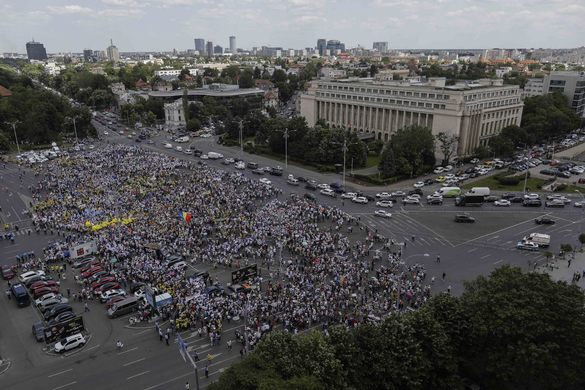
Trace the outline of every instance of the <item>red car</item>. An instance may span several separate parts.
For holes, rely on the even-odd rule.
[[[59,293],[59,289],[54,287],[42,287],[32,290],[32,292],[34,299],[36,299],[44,295],[49,293],[53,293],[57,294]]]
[[[93,290],[106,283],[111,282],[115,282],[118,280],[114,277],[112,276],[109,276],[101,278],[98,280],[91,284],[91,289]]]
[[[120,289],[121,285],[117,282],[107,282],[92,291],[96,295],[98,295],[106,291],[113,289]]]
[[[48,281],[38,281],[34,283],[30,286],[30,290],[31,292],[36,289],[43,287],[52,287],[57,288],[60,286],[59,285],[56,281],[50,280],[46,280]]]
[[[12,266],[4,265],[1,269],[2,276],[4,280],[9,280],[15,277],[15,273],[14,270]]]
[[[114,304],[123,300],[127,298],[123,296],[115,296],[111,298],[106,302],[106,309],[110,309]]]
[[[86,271],[82,273],[82,277],[84,278],[88,278],[94,274],[102,270],[102,267],[98,266],[93,266],[95,267],[92,267]]]
[[[99,260],[95,260],[83,265],[83,266],[80,270],[81,274],[82,273],[93,267],[98,266],[102,265],[101,264]]]

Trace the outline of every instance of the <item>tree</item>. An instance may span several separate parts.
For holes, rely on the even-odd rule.
[[[378,72],[379,71],[377,65],[373,64],[370,67],[370,77],[374,77]]]
[[[185,81],[185,78],[188,76],[190,76],[190,72],[189,69],[185,68],[183,68],[180,72],[178,79],[181,81]]]
[[[583,246],[585,243],[585,233],[581,233],[578,238],[579,241],[581,245],[581,248],[583,248]]]
[[[398,176],[407,176],[411,177],[419,175],[427,171],[435,164],[434,149],[434,143],[435,139],[430,129],[425,127],[417,126],[413,126],[398,130],[390,139],[386,146],[393,149],[396,173]]]
[[[514,144],[507,138],[500,135],[489,138],[489,148],[492,153],[496,156],[503,157],[507,157],[511,156],[514,152]]]
[[[567,253],[569,253],[573,251],[573,248],[571,244],[563,243],[560,245],[560,249],[563,254],[563,256]]]
[[[275,83],[286,82],[287,80],[287,76],[285,71],[281,69],[275,69],[272,76],[272,81]]]
[[[395,158],[393,147],[388,146],[383,149],[378,168],[382,175],[387,178],[394,177],[397,171],[396,160],[396,156]]]
[[[459,138],[455,135],[451,134],[451,135],[444,132],[440,132],[435,138],[439,143],[439,147],[444,157],[442,161],[443,165],[448,165],[451,157],[456,149],[457,143]]]
[[[238,83],[240,88],[253,88],[255,85],[254,80],[254,76],[251,70],[249,69],[245,69],[241,74]]]
[[[200,130],[201,126],[201,122],[196,118],[191,118],[187,123],[186,127],[188,132],[194,132]]]
[[[0,150],[4,151],[8,151],[10,148],[10,142],[8,137],[4,134],[0,133]]]
[[[577,287],[555,282],[547,275],[535,273],[522,273],[520,269],[506,266],[492,272],[489,278],[481,277],[465,284],[465,291],[461,298],[462,307],[468,319],[468,330],[462,342],[462,369],[483,388],[495,388],[512,389],[516,388],[551,389],[576,388],[576,384],[585,382],[580,369],[585,363],[585,350],[580,346],[585,343],[584,296]]]

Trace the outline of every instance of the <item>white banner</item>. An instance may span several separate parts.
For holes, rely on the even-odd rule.
[[[90,241],[70,248],[70,259],[74,259],[96,253],[97,251],[97,245],[95,241]]]

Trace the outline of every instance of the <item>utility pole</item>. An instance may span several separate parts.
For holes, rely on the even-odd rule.
[[[240,155],[242,158],[243,154],[243,122],[244,121],[240,120],[239,125],[239,130],[240,148]]]
[[[76,120],[80,117],[76,116],[72,116],[74,117],[68,117],[66,118],[72,121],[74,126],[74,130],[76,142],[77,145],[78,143],[78,138],[76,126]]]
[[[16,125],[20,123],[20,121],[16,121],[18,120],[10,122],[4,122],[7,124],[12,126],[15,138],[18,154],[20,154],[19,142],[18,141],[16,130]]]
[[[343,150],[343,188],[345,191],[346,172],[346,157],[347,147],[347,143],[346,139],[344,139]]]
[[[289,138],[288,130],[286,127],[284,132],[285,148],[285,169],[288,169],[288,136]]]

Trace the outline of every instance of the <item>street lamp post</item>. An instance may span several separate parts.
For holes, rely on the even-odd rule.
[[[582,203],[583,203],[581,208],[582,212],[581,213],[580,230],[581,230],[579,234],[582,234],[583,232],[583,221],[585,218],[585,194],[584,194],[578,189],[576,189],[575,192],[579,193],[582,199]]]
[[[18,141],[16,129],[16,125],[21,122],[19,121],[15,121],[11,122],[4,122],[7,124],[12,126],[15,138],[18,154],[20,154],[19,142]]]
[[[289,138],[288,130],[286,127],[284,132],[285,148],[285,169],[288,169],[288,136]]]
[[[346,159],[347,145],[347,141],[348,140],[344,139],[343,148],[343,187],[345,192],[346,171]]]
[[[240,156],[243,156],[243,122],[244,121],[240,120],[239,125],[239,131],[240,149]]]
[[[74,126],[74,130],[76,142],[77,145],[78,143],[78,138],[76,126],[76,120],[80,117],[76,116],[71,116],[73,117],[68,117],[66,118],[72,121]]]

